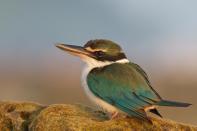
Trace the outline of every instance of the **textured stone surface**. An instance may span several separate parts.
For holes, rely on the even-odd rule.
[[[153,124],[148,123],[134,118],[129,118],[121,117],[113,120],[109,120],[106,115],[106,114],[100,111],[91,108],[86,106],[78,105],[73,105],[57,104],[53,105],[45,106],[39,104],[28,102],[0,102],[0,131],[68,131],[78,131],[83,130],[81,131],[87,130],[85,131],[91,130],[89,131],[96,130],[110,130],[121,131],[126,130],[130,131],[132,130],[136,131],[141,130],[145,130],[160,131],[158,130],[166,131],[170,130],[171,131],[197,131],[197,127],[189,125],[186,125],[167,120],[155,118],[152,118]]]

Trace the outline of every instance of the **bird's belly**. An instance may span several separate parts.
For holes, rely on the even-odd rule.
[[[90,100],[98,106],[103,110],[111,113],[116,112],[119,110],[115,107],[109,104],[96,96],[87,88],[89,87],[84,87],[85,89],[85,91]]]
[[[86,79],[88,74],[91,69],[89,68],[85,68],[84,72],[83,70],[82,79],[82,86],[83,86],[87,96],[88,96],[90,100],[105,111],[109,112],[110,113],[117,112],[118,110],[117,108],[108,103],[94,95],[89,88],[87,84],[87,83]]]

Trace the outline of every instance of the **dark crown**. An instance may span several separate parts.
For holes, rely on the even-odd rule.
[[[108,40],[101,39],[97,39],[95,40],[91,40],[87,42],[84,46],[85,49],[93,53],[94,53],[95,58],[100,61],[115,61],[126,58],[125,54],[122,51],[121,47],[119,45],[112,41]]]

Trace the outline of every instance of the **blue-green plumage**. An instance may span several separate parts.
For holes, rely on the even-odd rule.
[[[93,69],[88,75],[87,80],[88,86],[92,93],[101,99],[102,99],[106,101],[121,110],[122,110],[132,116],[134,116],[142,118],[147,118],[143,109],[146,107],[151,106],[157,102],[160,101],[160,96],[158,96],[155,92],[149,85],[147,78],[143,73],[139,72],[139,71],[136,65],[132,63],[118,64],[120,63],[115,63],[110,65],[103,67]]]
[[[92,69],[88,75],[87,78],[88,87],[94,95],[103,100],[116,107],[124,112],[125,112],[131,116],[135,116],[139,118],[146,119],[147,119],[147,117],[144,110],[146,107],[150,107],[154,105],[169,106],[177,106],[181,103],[168,102],[161,99],[161,98],[151,86],[146,74],[139,66],[133,63],[127,63],[123,64],[117,63],[115,63],[110,65],[102,67]],[[185,103],[185,107],[189,104]],[[184,104],[179,105],[183,107]]]

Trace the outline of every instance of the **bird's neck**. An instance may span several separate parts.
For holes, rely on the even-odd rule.
[[[85,61],[86,65],[84,69],[83,68],[82,77],[82,83],[86,82],[86,78],[90,71],[95,68],[102,68],[102,67],[110,65],[116,63],[124,64],[129,63],[129,60],[127,59],[126,58],[115,61],[108,61],[102,62],[104,61],[99,61],[92,59],[89,58],[87,61],[87,59],[83,59],[81,60]]]
[[[123,59],[122,59],[115,61],[99,61],[92,59],[88,59],[90,60],[86,61],[87,67],[90,69],[102,67],[110,65],[116,63],[121,63],[122,64],[129,63],[129,60],[125,58]]]
[[[93,59],[92,60],[91,62],[89,59],[88,63],[86,60],[86,64],[87,63],[84,69],[83,70],[82,74],[82,78],[81,81],[82,79],[82,84],[85,88],[87,85],[86,80],[89,73],[92,69],[97,68],[102,68],[102,67],[110,65],[116,63],[124,64],[129,63],[129,60],[125,58],[123,59],[112,62],[103,62],[97,61]]]

